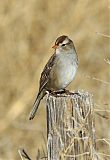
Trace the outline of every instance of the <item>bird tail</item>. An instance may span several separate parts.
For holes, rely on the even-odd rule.
[[[43,90],[40,92],[39,92],[37,96],[32,109],[29,115],[29,120],[32,120],[34,118],[40,103],[41,99],[45,96],[46,92]]]

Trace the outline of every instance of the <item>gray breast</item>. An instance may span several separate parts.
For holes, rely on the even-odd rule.
[[[76,73],[77,67],[77,63],[76,59],[77,61],[76,55],[72,54],[65,54],[67,55],[62,54],[64,55],[59,55],[58,58],[56,68],[56,73],[58,77],[58,84],[57,84],[60,89],[61,87],[61,89],[66,87],[74,78]]]

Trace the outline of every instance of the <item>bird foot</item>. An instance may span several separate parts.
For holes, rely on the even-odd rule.
[[[54,91],[52,90],[48,92],[53,96],[58,97],[60,97],[62,94],[62,96],[71,95],[76,95],[80,96],[81,95],[77,92],[70,92],[69,90],[63,89],[62,90]]]
[[[65,90],[63,88],[62,90],[58,90],[58,91],[51,90],[51,92],[49,89],[49,92],[52,96],[59,97],[62,95],[60,94],[65,94]]]

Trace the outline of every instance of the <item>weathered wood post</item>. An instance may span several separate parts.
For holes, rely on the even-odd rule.
[[[94,121],[94,117],[93,106],[92,97],[89,93],[81,92],[78,91],[78,93],[71,94],[61,94],[58,96],[56,96],[49,94],[47,98],[47,124],[48,144],[48,160],[96,160],[95,153],[95,136]]]

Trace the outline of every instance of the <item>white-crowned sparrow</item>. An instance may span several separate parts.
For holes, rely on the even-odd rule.
[[[55,44],[52,48],[56,49],[55,50],[55,53],[53,54],[44,68],[43,72],[42,72],[40,80],[40,84],[39,91],[33,106],[32,111],[31,111],[29,116],[29,120],[33,119],[35,115],[41,100],[46,94],[46,91],[58,91],[62,89],[65,89],[74,78],[77,70],[78,64],[78,59],[76,51],[72,40],[71,40],[66,36],[64,35],[57,38]]]

